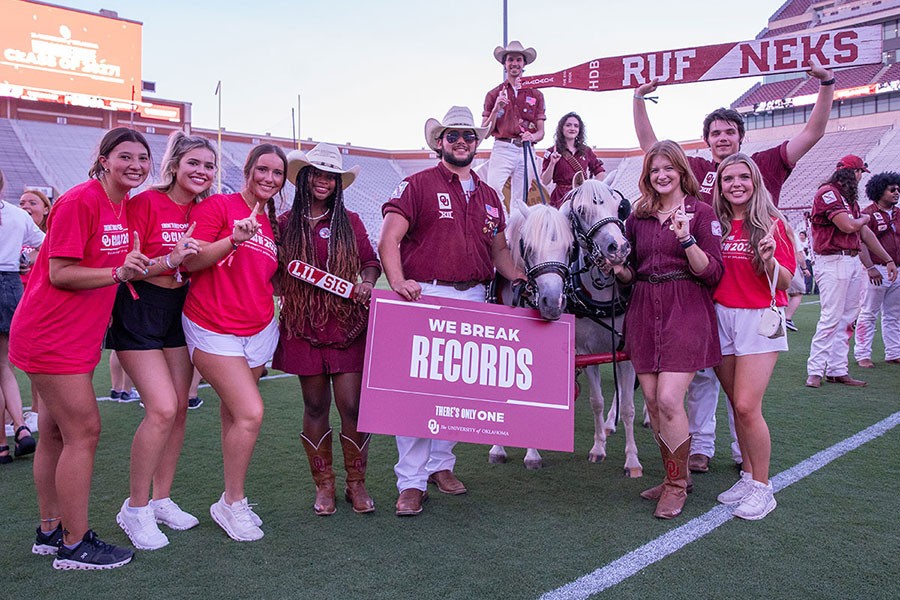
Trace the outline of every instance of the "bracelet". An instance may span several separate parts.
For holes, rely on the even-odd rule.
[[[682,249],[686,249],[696,244],[697,242],[694,236],[692,235],[691,235],[684,241],[679,240]]]
[[[867,267],[867,271],[870,271],[874,269],[878,270],[877,269],[875,265],[871,265],[873,266]]]
[[[236,241],[233,235],[229,236],[229,240],[232,246],[233,250],[237,250],[241,242],[236,242]]]
[[[373,281],[366,280],[362,280],[361,283],[366,283],[372,285],[373,287],[375,286],[375,282]]]
[[[165,263],[167,267],[171,270],[175,270],[177,267],[177,265],[172,265],[170,261],[170,259],[171,253],[165,256]]]
[[[119,267],[113,267],[111,272],[112,278],[116,284],[122,283],[126,280],[121,279],[118,274],[117,272]]]
[[[831,79],[824,81],[820,81],[820,86],[827,86],[834,85],[836,81],[836,80],[833,76]]]

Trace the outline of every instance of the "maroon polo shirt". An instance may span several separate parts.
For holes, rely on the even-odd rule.
[[[484,105],[483,118],[487,118],[491,113],[501,90],[506,87],[509,102],[502,115],[498,117],[490,134],[498,138],[519,138],[524,129],[533,132],[537,131],[537,121],[546,120],[544,97],[538,89],[520,88],[516,94],[508,80],[489,91],[486,96]]]
[[[900,263],[900,208],[894,206],[889,212],[881,209],[874,203],[862,210],[862,214],[868,214],[872,216],[868,226],[873,232],[888,254],[896,263]],[[869,253],[874,264],[885,265],[884,261],[874,253]]]
[[[773,203],[778,207],[780,200],[780,193],[784,183],[792,172],[793,166],[789,164],[786,152],[787,140],[778,146],[754,153],[751,157],[759,168],[766,187],[772,197]],[[688,160],[691,168],[700,185],[700,199],[711,205],[716,178],[717,163],[703,157],[691,156]]]
[[[814,252],[820,255],[836,254],[846,250],[860,250],[860,233],[844,233],[832,221],[838,214],[846,213],[855,218],[860,217],[860,210],[857,202],[851,203],[844,199],[838,189],[829,184],[820,187],[814,198],[811,217],[813,248]]]
[[[505,218],[501,201],[496,191],[471,172],[476,187],[467,200],[458,177],[441,163],[436,166],[405,178],[382,208],[382,214],[396,213],[408,220],[409,228],[400,245],[401,263],[405,278],[421,281],[439,280],[453,282],[488,281],[494,274],[491,249],[494,237],[505,230]]]

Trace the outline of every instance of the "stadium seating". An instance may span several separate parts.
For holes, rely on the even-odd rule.
[[[15,131],[13,122],[9,120],[0,118],[0,147],[4,151],[0,159],[0,166],[5,178],[4,198],[11,202],[16,202],[26,186],[39,186],[43,187],[49,185],[33,162]]]

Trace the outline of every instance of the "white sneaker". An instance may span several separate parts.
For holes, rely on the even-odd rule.
[[[777,504],[774,498],[771,482],[764,484],[756,481],[752,481],[753,490],[733,511],[733,516],[747,520],[760,520],[776,508]]]
[[[741,503],[753,490],[751,475],[741,470],[741,477],[731,488],[719,494],[717,500],[721,503],[727,505],[736,505]]]
[[[6,425],[5,423],[5,437],[13,437],[15,434],[15,429],[12,424],[7,423]]]
[[[191,514],[183,510],[173,501],[169,497],[164,499],[152,500],[150,502],[156,522],[163,524],[175,530],[187,530],[199,525],[199,520]]]
[[[29,410],[30,411],[25,411],[23,415],[25,424],[32,433],[38,433],[38,413],[33,412]]]
[[[261,528],[262,522],[261,518],[257,515],[253,509],[253,506],[256,506],[256,503],[251,503],[250,504],[248,500],[248,508],[250,512],[251,519],[254,525]]]
[[[225,502],[225,494],[223,493],[219,501],[210,506],[210,514],[214,521],[235,541],[255,541],[260,539],[265,535],[259,526],[254,523],[253,514],[248,504],[246,497],[241,500],[230,505]]]
[[[160,531],[155,518],[153,508],[148,505],[143,507],[136,508],[128,506],[130,499],[126,499],[116,517],[116,521],[125,532],[135,547],[142,550],[155,550],[168,545],[169,541],[166,535]]]

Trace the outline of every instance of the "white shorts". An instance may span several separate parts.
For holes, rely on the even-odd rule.
[[[758,333],[758,327],[764,311],[771,310],[767,307],[758,309],[740,308],[729,308],[716,303],[715,307],[722,355],[732,355],[739,356],[775,352],[783,352],[788,350],[787,334],[772,340]],[[783,306],[778,308],[783,314]]]
[[[245,337],[213,332],[198,325],[182,314],[182,323],[188,349],[192,359],[195,348],[210,354],[225,356],[238,356],[246,359],[250,368],[264,365],[272,358],[279,339],[279,334],[277,318],[275,318],[259,333]]]

